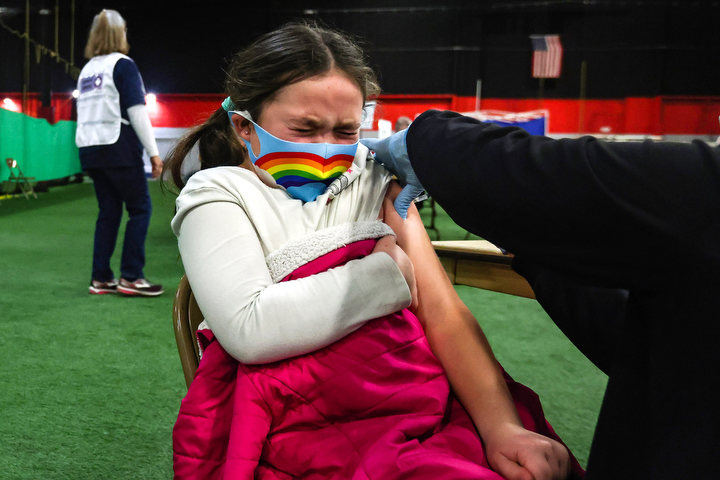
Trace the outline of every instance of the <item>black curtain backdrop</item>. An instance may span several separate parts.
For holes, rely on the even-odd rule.
[[[378,73],[384,93],[475,95],[476,79],[482,79],[482,97],[511,98],[537,97],[539,80],[531,78],[531,34],[560,33],[564,49],[561,78],[545,81],[545,98],[579,98],[581,62],[587,63],[587,98],[620,98],[628,96],[683,95],[720,95],[720,1],[652,1],[554,0],[433,1],[427,0],[286,2],[273,0],[251,2],[187,1],[118,1],[76,0],[75,63],[80,68],[84,63],[82,52],[92,17],[103,8],[116,8],[127,20],[131,54],[141,70],[148,90],[161,93],[221,92],[224,67],[232,53],[262,33],[294,19],[313,19],[357,37]],[[22,91],[23,41],[0,27],[0,92]],[[52,91],[72,91],[74,82],[61,65],[46,56],[37,61],[35,50],[31,48],[31,91],[41,91],[50,78]],[[24,31],[24,1],[0,0],[0,19],[13,29]],[[31,1],[31,37],[54,39],[54,34],[41,33],[48,22],[40,13],[41,6],[54,8],[55,1]],[[70,0],[60,1],[60,56],[70,58]]]

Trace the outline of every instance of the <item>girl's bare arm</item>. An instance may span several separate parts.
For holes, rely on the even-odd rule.
[[[401,189],[394,182],[388,191],[383,208],[384,221],[396,232],[398,245],[404,250],[413,262],[417,287],[417,304],[415,311],[424,328],[431,347],[444,368],[454,391],[470,415],[486,446],[491,465],[506,477],[513,479],[532,478],[537,479],[563,478],[569,473],[569,456],[565,447],[551,439],[523,429],[499,365],[483,332],[474,316],[461,300],[448,278],[434,250],[415,206],[411,205],[407,219],[403,221],[395,211],[392,202]]]

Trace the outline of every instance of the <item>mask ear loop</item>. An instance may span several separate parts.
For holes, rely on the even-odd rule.
[[[242,117],[253,124],[254,126],[258,127],[256,123],[252,119],[251,114],[246,110],[227,110],[228,118],[231,124],[233,130],[247,151],[251,161],[254,165],[258,158],[255,154],[249,141],[242,138],[235,130],[235,126],[232,120],[233,115],[238,115]],[[223,102],[223,108],[225,108],[225,102]]]
[[[245,110],[241,111],[236,109],[236,107],[230,96],[228,96],[222,101],[221,106],[228,114],[228,118],[231,124],[231,128],[235,130],[232,120],[233,115],[237,114],[243,117],[247,120],[254,123],[250,114],[249,111]],[[241,141],[241,145],[248,151],[249,148],[244,139],[238,136]]]
[[[226,113],[228,113],[230,119],[232,119],[232,115],[236,114],[241,116],[247,120],[255,124],[254,120],[252,118],[251,114],[246,110],[230,110]]]
[[[250,142],[239,136],[232,121],[232,116],[236,114],[241,116],[256,126],[260,128],[252,119],[251,115],[247,110],[242,111],[228,110],[228,117],[233,130],[243,145],[247,153],[252,165],[252,168],[264,183],[273,188],[285,190],[285,187],[279,185],[269,173],[262,169],[255,166],[255,161],[258,159],[252,160],[255,155],[252,149]],[[225,106],[223,103],[223,109]]]

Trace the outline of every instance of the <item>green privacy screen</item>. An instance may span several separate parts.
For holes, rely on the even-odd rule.
[[[30,117],[21,113],[14,112],[0,108],[0,182],[7,180],[9,173],[5,160],[9,157],[15,159],[26,176],[34,177],[38,181],[51,180],[70,176],[81,172],[80,164],[75,139],[76,122],[66,121],[60,121],[51,126],[46,120]]]

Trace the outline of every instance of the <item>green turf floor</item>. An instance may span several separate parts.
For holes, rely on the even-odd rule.
[[[87,295],[96,207],[91,183],[54,187],[36,199],[0,199],[0,406],[0,479],[166,479],[172,476],[171,431],[185,388],[171,324],[171,307],[174,290],[182,273],[175,240],[168,226],[173,210],[173,196],[161,193],[157,183],[150,182],[154,211],[147,242],[147,278],[164,284],[167,292],[159,298],[130,298]],[[537,390],[552,424],[584,465],[606,379],[562,336],[535,301],[464,287],[457,289],[482,324],[501,362],[513,377]],[[442,240],[463,239],[466,233],[440,212],[436,221]],[[422,211],[429,224],[429,201]],[[118,269],[119,248],[112,263]]]

